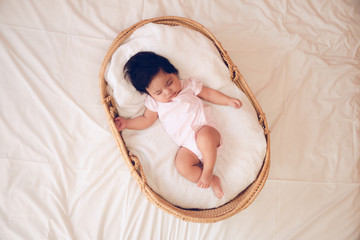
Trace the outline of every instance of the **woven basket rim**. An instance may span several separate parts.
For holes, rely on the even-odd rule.
[[[99,82],[101,99],[111,130],[122,156],[128,167],[132,175],[140,187],[145,196],[155,205],[165,211],[183,220],[192,222],[207,223],[211,223],[223,220],[236,214],[250,205],[255,199],[262,189],[268,177],[270,165],[270,131],[268,127],[265,115],[260,106],[237,67],[236,67],[219,41],[214,37],[212,33],[199,23],[187,18],[172,16],[165,16],[156,18],[146,19],[138,22],[119,33],[110,46],[105,56],[101,66],[99,77]],[[218,50],[225,64],[229,70],[231,80],[236,84],[236,86],[244,92],[257,112],[259,123],[264,130],[264,134],[267,145],[265,158],[261,169],[255,181],[233,199],[221,206],[211,209],[186,209],[173,205],[151,189],[147,183],[146,178],[139,159],[135,156],[130,156],[121,133],[117,131],[114,123],[114,119],[118,114],[116,109],[114,100],[107,92],[107,83],[105,79],[106,68],[113,54],[120,45],[135,31],[148,23],[163,24],[173,26],[182,26],[199,32],[204,35],[212,41]]]

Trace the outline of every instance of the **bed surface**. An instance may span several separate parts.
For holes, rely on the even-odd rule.
[[[360,233],[360,47],[360,1],[278,1],[272,5],[266,2],[220,1],[126,1],[25,1],[15,0],[0,2],[0,183],[0,239],[337,239],[360,239]],[[98,80],[101,63],[110,44],[120,31],[143,19],[167,15],[187,17],[200,23],[210,30],[221,43],[241,72],[265,112],[271,133],[271,165],[269,177],[261,193],[248,208],[234,216],[218,223],[204,224],[184,222],[162,211],[147,200],[131,176],[111,134],[100,99]]]

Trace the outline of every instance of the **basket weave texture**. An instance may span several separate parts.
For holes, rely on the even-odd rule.
[[[113,135],[120,150],[122,156],[134,178],[147,198],[158,207],[167,212],[183,220],[187,221],[205,223],[211,223],[223,220],[236,214],[250,205],[258,195],[265,183],[269,172],[270,164],[270,132],[266,120],[265,115],[257,101],[237,67],[233,63],[219,41],[202,25],[190,19],[179,17],[168,16],[143,20],[124,30],[115,38],[108,50],[103,61],[100,72],[99,79],[102,103]],[[257,113],[259,124],[263,127],[267,145],[266,153],[263,165],[255,181],[233,199],[219,207],[211,209],[186,209],[175,206],[170,203],[151,189],[147,182],[141,163],[137,157],[129,154],[124,141],[121,135],[117,130],[114,123],[114,119],[118,114],[116,109],[114,100],[107,91],[107,83],[105,79],[106,68],[113,54],[116,50],[134,31],[149,23],[163,24],[173,26],[182,26],[199,32],[209,38],[217,48],[225,64],[229,70],[231,80],[245,93],[251,102]]]

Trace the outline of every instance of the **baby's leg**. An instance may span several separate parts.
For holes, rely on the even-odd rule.
[[[213,171],[217,156],[217,148],[220,144],[220,139],[221,137],[219,133],[215,128],[208,126],[204,126],[197,132],[196,141],[198,147],[202,154],[203,158],[203,171],[198,183],[198,187],[207,188],[210,186],[213,175]]]
[[[184,147],[181,147],[178,152],[176,156],[175,163],[177,169],[180,174],[188,180],[194,183],[198,183],[203,171],[201,162],[200,162],[198,158],[193,152],[188,149]],[[223,195],[220,180],[217,176],[213,176],[210,185],[212,188],[216,197],[221,198]]]
[[[175,160],[175,164],[177,169],[180,174],[188,180],[192,182],[197,183],[200,178],[202,172],[201,163],[197,157],[193,152],[188,149],[184,147],[180,147],[180,148],[177,153]]]

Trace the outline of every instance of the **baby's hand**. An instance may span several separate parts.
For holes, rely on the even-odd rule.
[[[126,119],[119,117],[117,117],[113,120],[115,121],[115,125],[118,131],[121,131],[125,129],[126,127],[126,121],[127,123]]]
[[[242,105],[242,103],[239,99],[235,98],[230,98],[228,104],[228,105],[233,107],[237,109],[239,109]]]

